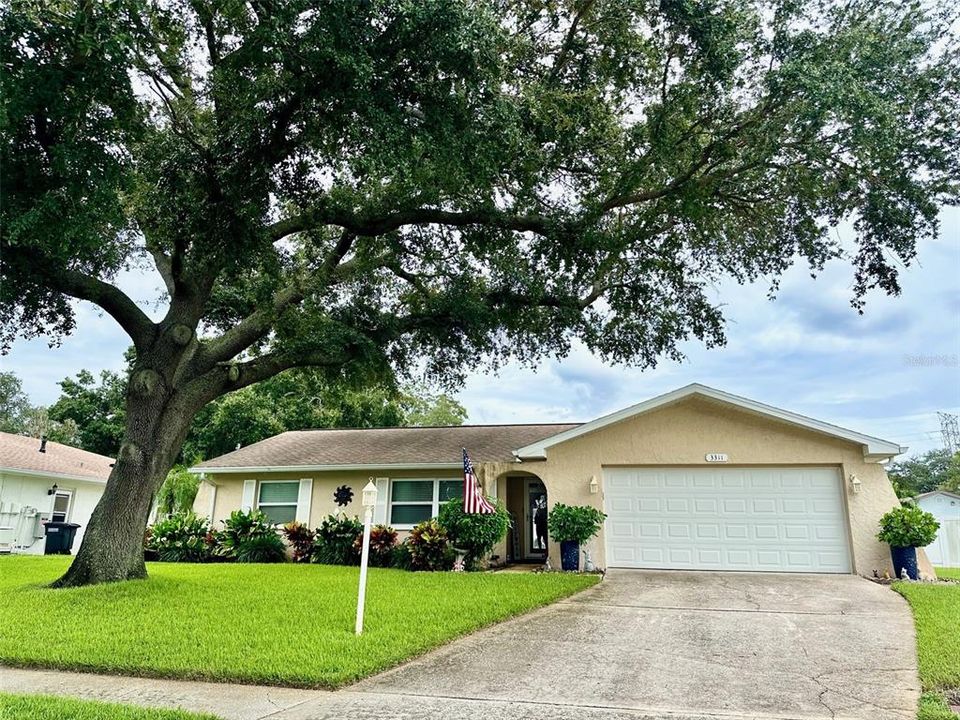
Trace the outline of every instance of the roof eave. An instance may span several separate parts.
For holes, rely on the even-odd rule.
[[[108,479],[61,473],[4,466],[0,468],[0,473],[13,473],[36,477],[48,478],[58,480],[67,480],[77,482],[87,482],[95,484],[105,485]]]
[[[293,472],[318,472],[364,470],[438,470],[459,469],[463,467],[461,463],[376,463],[372,464],[345,464],[269,466],[234,466],[214,467],[196,466],[188,468],[189,472],[196,474],[235,474]]]
[[[907,448],[894,443],[860,433],[728,393],[697,383],[693,383],[602,417],[573,429],[517,449],[513,452],[518,459],[545,459],[548,448],[630,418],[666,406],[695,395],[721,402],[761,416],[777,419],[783,422],[834,437],[862,444],[865,459],[870,462],[880,462],[905,452]]]

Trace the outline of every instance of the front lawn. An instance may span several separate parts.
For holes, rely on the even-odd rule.
[[[53,591],[42,587],[66,570],[70,557],[20,557],[0,558],[0,663],[124,674],[331,688],[368,676],[471,631],[562,598],[594,584],[597,577],[554,573],[423,573],[370,569],[368,584],[364,635],[354,636],[358,568],[322,565],[148,564],[149,580]]]
[[[19,695],[0,693],[0,720],[218,720],[214,715],[200,715],[179,710],[151,709],[93,701],[78,700],[57,696],[27,695]]]
[[[946,694],[960,690],[960,630],[957,625],[960,614],[960,586],[941,583],[919,583],[899,582],[894,584],[894,589],[906,598],[913,611],[916,628],[920,678],[925,695],[921,703],[919,720],[938,720],[957,717],[948,710],[943,698]]]
[[[960,568],[938,567],[934,569],[938,577],[938,578],[956,580],[960,581]]]

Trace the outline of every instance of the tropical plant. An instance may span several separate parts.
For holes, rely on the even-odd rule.
[[[317,529],[311,557],[312,562],[328,564],[345,565],[358,565],[360,560],[360,555],[356,542],[357,536],[363,532],[363,525],[358,518],[341,515],[328,515]]]
[[[651,366],[663,356],[679,357],[685,340],[724,341],[722,307],[709,289],[720,279],[771,281],[799,260],[816,272],[835,257],[851,264],[851,300],[858,308],[872,289],[897,294],[899,268],[914,260],[917,244],[938,233],[938,206],[958,199],[960,116],[956,31],[943,2],[763,2],[492,2],[488,0],[231,3],[62,1],[6,3],[0,17],[4,100],[0,218],[0,340],[47,335],[53,341],[76,329],[78,300],[95,303],[128,334],[137,350],[126,387],[123,443],[106,492],[61,587],[146,576],[139,542],[150,501],[174,462],[195,416],[210,402],[294,367],[317,367],[332,380],[388,380],[425,361],[425,372],[455,383],[479,364],[566,354],[577,340],[605,359]],[[147,256],[165,290],[161,312],[148,314],[114,279]],[[832,229],[848,220],[852,249],[841,248]]]
[[[398,534],[393,528],[379,523],[371,528],[369,551],[369,562],[371,566],[380,567],[390,567],[393,563],[393,551],[397,544]],[[363,537],[362,531],[355,540],[355,551],[361,554]]]
[[[413,528],[405,542],[410,556],[410,569],[415,570],[433,571],[450,570],[453,566],[456,554],[450,542],[446,529],[435,518],[422,522]]]
[[[245,563],[278,563],[287,561],[286,545],[283,540],[275,530],[268,534],[261,534],[251,535],[242,539],[236,547],[232,556],[236,562]]]
[[[558,502],[548,514],[548,529],[551,539],[560,542],[571,541],[583,544],[598,533],[606,517],[605,513],[592,506],[569,506]]]
[[[454,547],[466,551],[465,564],[467,569],[479,569],[484,559],[505,535],[510,525],[510,517],[501,501],[495,502],[495,513],[465,513],[462,499],[452,499],[442,505],[438,515],[439,524],[447,529],[449,539]]]
[[[395,545],[391,553],[389,567],[407,571],[412,570],[412,560],[409,542],[405,541]]]
[[[156,553],[157,559],[164,562],[205,562],[211,559],[212,546],[209,522],[190,511],[172,515],[155,523],[146,537],[146,549]]]
[[[264,513],[258,510],[252,509],[247,511],[241,510],[234,510],[224,522],[224,529],[216,534],[216,554],[226,559],[238,560],[243,551],[242,547],[244,543],[254,538],[273,537],[279,538],[276,530]]]
[[[880,531],[877,538],[893,547],[925,547],[935,540],[940,525],[932,514],[923,510],[915,505],[905,505],[894,508],[882,516],[880,522]]]
[[[163,517],[171,514],[185,512],[191,510],[199,488],[200,480],[199,476],[190,472],[186,465],[177,465],[172,468],[157,494],[157,517]]]
[[[295,520],[283,526],[282,531],[287,541],[290,545],[292,549],[292,557],[293,561],[298,563],[309,562],[313,549],[316,533],[303,523]]]

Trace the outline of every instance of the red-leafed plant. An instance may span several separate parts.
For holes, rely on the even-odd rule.
[[[285,538],[290,545],[292,550],[292,558],[294,562],[301,563],[305,563],[310,561],[311,554],[316,533],[303,523],[295,520],[290,522],[283,526],[282,531]]]

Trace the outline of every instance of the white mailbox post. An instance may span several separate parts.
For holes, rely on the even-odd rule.
[[[355,630],[356,635],[361,635],[363,628],[363,621],[367,572],[369,557],[369,549],[372,519],[378,492],[377,488],[371,478],[362,491],[362,504],[364,508],[364,527],[362,545],[359,585]]]

